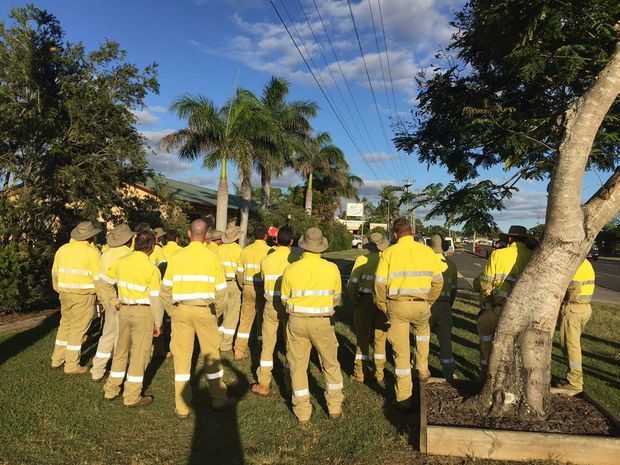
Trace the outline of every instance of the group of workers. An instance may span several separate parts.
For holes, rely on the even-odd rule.
[[[233,407],[237,400],[228,396],[221,360],[222,353],[231,352],[237,362],[248,358],[248,345],[255,320],[261,357],[251,392],[261,397],[270,394],[276,344],[279,338],[286,346],[285,382],[292,395],[293,410],[301,424],[309,422],[312,412],[307,372],[312,348],[316,348],[325,380],[325,395],[330,419],[342,418],[343,378],[337,355],[338,343],[334,327],[334,308],[342,303],[342,278],[337,265],[320,257],[329,245],[319,228],[311,228],[296,242],[290,226],[279,227],[270,246],[265,226],[254,227],[254,241],[243,249],[238,242],[242,231],[235,225],[222,232],[211,229],[206,221],[198,218],[190,224],[187,247],[180,247],[180,233],[139,224],[133,230],[125,223],[109,231],[101,254],[94,241],[101,230],[89,222],[82,222],[71,231],[71,240],[57,251],[52,269],[53,285],[60,297],[61,319],[50,364],[71,376],[90,372],[93,381],[105,381],[104,398],[111,401],[122,395],[126,407],[148,406],[154,397],[142,394],[144,373],[152,355],[153,338],[168,332],[170,352],[174,361],[175,415],[180,419],[189,418],[191,402],[192,359],[197,338],[213,410],[220,411]],[[365,246],[367,253],[357,258],[346,287],[354,312],[356,351],[352,380],[363,383],[373,372],[377,382],[383,382],[387,341],[392,347],[395,371],[395,408],[409,412],[412,406],[412,359],[409,331],[413,325],[415,336],[414,368],[421,382],[430,378],[428,363],[431,330],[438,336],[443,374],[449,380],[455,376],[451,343],[452,309],[457,293],[457,271],[453,262],[444,256],[442,237],[433,235],[430,247],[415,241],[409,221],[401,217],[392,224],[393,241],[379,232],[370,235]],[[513,225],[506,236],[507,247],[492,252],[478,281],[482,305],[478,320],[482,377],[486,374],[495,329],[510,290],[532,255],[525,228]],[[561,341],[568,353],[569,372],[561,387],[582,390],[580,335],[591,314],[590,303],[594,287],[594,272],[587,259],[576,273],[562,307]],[[97,308],[104,313],[104,324],[91,369],[79,364],[81,348]],[[170,320],[170,330],[163,330],[166,313]]]

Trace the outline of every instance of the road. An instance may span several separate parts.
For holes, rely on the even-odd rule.
[[[620,303],[620,262],[600,259],[594,263],[596,277],[596,286],[594,296],[594,300],[598,302],[603,302]],[[458,249],[450,258],[455,262],[459,275],[459,288],[473,290],[472,282],[481,272],[486,259]]]

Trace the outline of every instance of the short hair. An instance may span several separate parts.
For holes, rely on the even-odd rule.
[[[145,222],[140,222],[134,227],[134,231],[138,234],[145,231],[152,231],[152,230],[149,224]]]
[[[395,234],[399,235],[408,231],[411,229],[411,225],[409,221],[406,219],[401,217],[401,218],[396,219],[393,224],[392,229]]]
[[[254,238],[257,239],[264,239],[267,234],[267,228],[263,225],[256,225],[254,229]]]
[[[173,242],[177,240],[180,236],[179,232],[176,230],[170,230],[165,234],[166,242],[173,241]]]
[[[280,227],[277,236],[277,242],[279,245],[283,245],[287,246],[290,245],[293,238],[293,231],[291,227],[287,226],[282,226],[284,227]]]
[[[151,231],[143,231],[136,235],[134,246],[134,251],[140,251],[145,252],[150,250],[155,246],[156,240],[154,233]]]
[[[193,236],[205,236],[207,232],[208,226],[206,221],[200,218],[195,220],[190,223],[190,230]]]

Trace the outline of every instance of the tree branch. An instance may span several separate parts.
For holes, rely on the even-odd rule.
[[[606,182],[588,201],[582,209],[584,214],[584,225],[587,235],[595,234],[617,214],[620,209],[620,167],[617,167],[614,173]]]

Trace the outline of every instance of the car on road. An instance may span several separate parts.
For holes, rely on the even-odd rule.
[[[443,241],[442,248],[446,255],[453,255],[455,251],[455,249],[454,242],[452,238],[448,237],[449,238],[444,238]],[[429,237],[423,237],[423,241],[421,241],[421,242],[430,247],[431,245],[431,238]]]
[[[597,261],[599,257],[599,249],[597,244],[593,244],[586,258],[591,260],[593,261]]]

